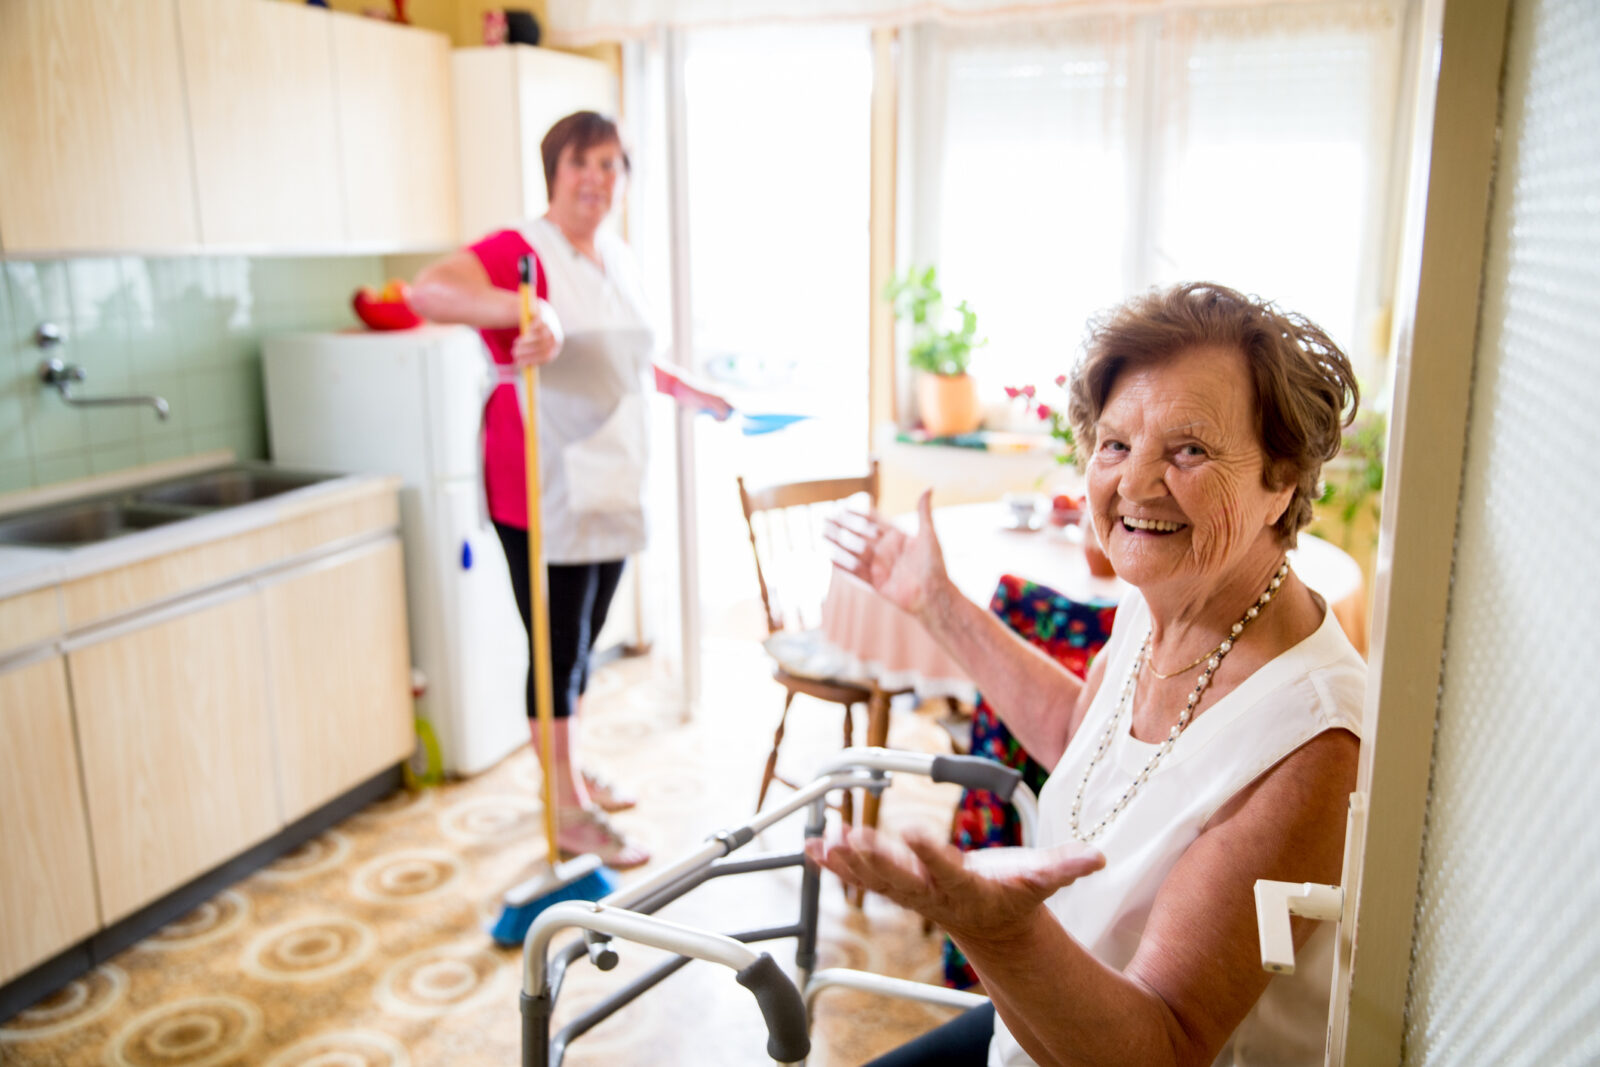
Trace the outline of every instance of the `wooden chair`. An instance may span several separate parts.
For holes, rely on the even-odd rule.
[[[866,476],[778,484],[753,490],[739,477],[739,491],[756,565],[756,573],[769,634],[768,651],[774,651],[773,636],[802,634],[820,624],[820,609],[831,571],[831,555],[822,535],[825,518],[838,512],[840,503],[854,496],[864,497],[863,505],[876,506],[878,495],[878,464],[874,459]],[[777,762],[788,714],[797,693],[842,706],[844,748],[852,743],[855,706],[870,704],[876,693],[869,684],[795,673],[775,656],[773,676],[785,689],[786,697],[759,787],[756,809],[760,809],[774,779],[796,789],[797,785],[777,773]],[[840,808],[847,825],[853,824],[853,804],[847,790]]]

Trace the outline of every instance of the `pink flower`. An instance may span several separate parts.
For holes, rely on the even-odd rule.
[[[1023,387],[1021,391],[1023,395],[1031,399],[1035,396],[1036,391],[1034,386],[1030,384]]]
[[[1003,388],[1006,395],[1009,399],[1014,399],[1020,395],[1020,390],[1014,387],[1007,386]]]
[[[1048,405],[1042,404],[1038,404],[1036,411],[1037,416],[1042,420],[1048,419],[1052,415],[1052,410]]]
[[[1067,376],[1064,374],[1060,374],[1054,380],[1056,387],[1065,387],[1067,380]]]

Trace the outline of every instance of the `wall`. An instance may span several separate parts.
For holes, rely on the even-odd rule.
[[[1405,1064],[1591,1064],[1600,1060],[1599,938],[1593,926],[1600,841],[1593,824],[1600,731],[1591,666],[1600,578],[1593,561],[1592,504],[1600,387],[1594,356],[1600,328],[1600,148],[1593,124],[1600,115],[1600,9],[1590,0],[1512,0],[1503,82],[1502,116],[1452,582],[1405,1022]]]
[[[58,261],[9,261],[0,267],[0,492],[25,489],[225,447],[245,458],[265,458],[267,447],[260,367],[260,340],[264,334],[287,330],[355,327],[348,300],[357,286],[382,282],[381,261],[375,257],[309,258],[190,257],[186,258],[120,257]],[[83,395],[132,392],[160,394],[170,402],[171,418],[162,423],[148,407],[72,408],[38,381],[36,367],[45,354],[33,343],[34,330],[43,320],[58,323],[67,338],[53,353],[86,369]]]

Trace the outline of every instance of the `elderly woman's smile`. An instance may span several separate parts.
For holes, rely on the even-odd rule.
[[[1282,554],[1271,528],[1287,504],[1290,490],[1269,488],[1263,476],[1263,457],[1254,418],[1255,399],[1248,361],[1238,349],[1200,345],[1163,360],[1129,367],[1119,375],[1098,421],[1087,473],[1096,531],[1119,574],[1135,584],[1208,581],[1241,565],[1252,575]],[[1260,554],[1259,566],[1248,558]]]

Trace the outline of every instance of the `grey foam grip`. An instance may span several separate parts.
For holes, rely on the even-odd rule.
[[[969,789],[980,789],[992,792],[1003,802],[1008,803],[1023,777],[1020,772],[983,757],[973,756],[935,756],[929,776],[933,781],[954,783]]]
[[[762,953],[756,961],[736,974],[737,981],[752,991],[764,1017],[769,1034],[766,1053],[779,1063],[792,1063],[805,1059],[810,1053],[810,1042],[807,1030],[804,1002],[798,990],[769,954]]]

